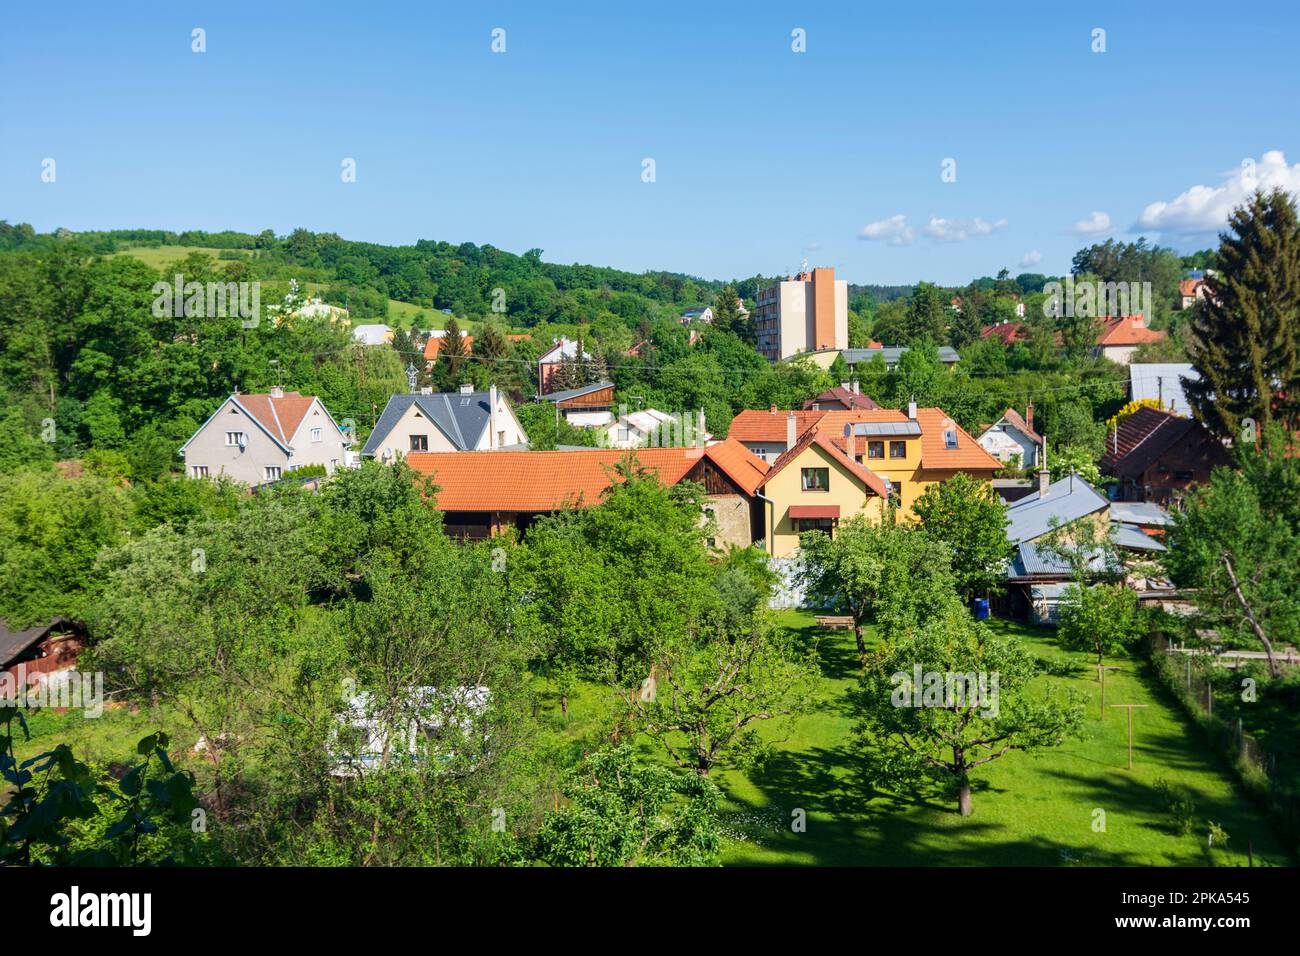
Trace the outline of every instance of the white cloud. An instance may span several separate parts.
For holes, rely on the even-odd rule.
[[[1023,255],[1020,261],[1019,266],[1024,267],[1033,266],[1039,264],[1043,258],[1041,253],[1037,250],[1032,250]]]
[[[857,238],[872,241],[885,241],[892,245],[903,246],[911,244],[915,238],[915,231],[907,225],[904,214],[898,214],[888,218],[870,223],[863,228]]]
[[[961,242],[975,237],[987,235],[1007,225],[1007,220],[1003,218],[991,223],[978,217],[971,219],[948,219],[932,217],[924,228],[924,235],[943,242]]]
[[[1288,167],[1283,151],[1273,150],[1264,153],[1258,162],[1251,158],[1244,159],[1237,169],[1223,173],[1223,183],[1216,187],[1197,185],[1185,191],[1169,202],[1157,201],[1146,206],[1135,228],[1175,233],[1197,233],[1214,232],[1224,227],[1233,208],[1242,204],[1257,189],[1268,192],[1277,187],[1294,194],[1300,194],[1300,163]]]
[[[1097,235],[1111,231],[1111,219],[1105,211],[1093,211],[1090,216],[1075,223],[1068,231],[1073,234],[1083,236]]]

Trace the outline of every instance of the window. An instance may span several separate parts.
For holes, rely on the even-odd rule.
[[[752,451],[755,456],[767,462],[767,448],[760,446],[752,448]]]
[[[906,457],[906,443],[903,441],[890,441],[890,459],[902,459]]]
[[[226,445],[243,447],[246,443],[245,434],[240,431],[228,431],[226,434]]]
[[[421,452],[428,451],[428,434],[410,435],[410,451],[415,452]]]
[[[829,477],[829,468],[801,468],[802,491],[828,491]]]
[[[883,441],[867,441],[867,459],[884,459],[884,445]]]
[[[825,519],[794,519],[794,523],[796,532],[801,534],[809,531],[820,531],[833,536],[833,531],[835,523],[835,519],[823,518]]]
[[[311,430],[311,441],[315,443],[322,441],[322,432],[321,428],[317,427]]]
[[[1177,470],[1175,473],[1175,479],[1182,481],[1189,481],[1193,480],[1195,476],[1193,471],[1183,470]]]
[[[958,447],[957,432],[955,428],[951,428],[944,431],[944,435],[945,447],[948,449],[955,449]]]
[[[191,467],[191,476],[196,478],[201,477],[207,477],[209,473],[208,465],[196,465]]]
[[[279,466],[265,466],[264,474],[265,480],[270,481],[280,480],[282,476],[282,468]]]

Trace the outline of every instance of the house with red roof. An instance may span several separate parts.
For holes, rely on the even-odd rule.
[[[1038,460],[1038,452],[1043,443],[1043,438],[1033,428],[1033,406],[1030,402],[1023,417],[1014,409],[1008,408],[997,421],[985,427],[977,440],[979,445],[1000,461],[1008,465],[1017,457],[1022,468],[1034,468]]]
[[[1099,326],[1093,354],[1094,358],[1106,358],[1119,364],[1128,365],[1139,346],[1164,340],[1167,336],[1166,332],[1148,328],[1144,315],[1138,314],[1103,318],[1098,320]]]
[[[524,533],[539,517],[565,510],[587,508],[600,504],[609,489],[623,480],[617,466],[629,457],[668,486],[687,481],[700,483],[706,492],[706,514],[712,521],[711,545],[720,549],[730,546],[744,547],[766,540],[765,509],[759,491],[769,467],[733,440],[707,446],[625,449],[572,449],[549,451],[478,451],[407,454],[406,464],[432,478],[438,488],[433,499],[443,515],[447,534],[469,540],[483,540],[510,527]]]
[[[187,475],[198,478],[214,478],[223,475],[253,487],[278,480],[307,465],[322,465],[328,475],[348,464],[349,435],[343,431],[318,398],[273,387],[268,393],[231,394],[179,450],[185,460]]]
[[[1114,477],[1119,482],[1115,500],[1127,502],[1152,502],[1165,506],[1178,503],[1192,486],[1209,482],[1213,468],[1231,464],[1231,456],[1222,443],[1216,439],[1197,421],[1148,406],[1139,409],[1112,428],[1101,463],[1102,471]]]
[[[838,386],[827,390],[812,399],[805,401],[802,407],[806,410],[851,410],[855,409],[876,410],[882,408],[875,401],[860,392],[858,381],[842,383]]]

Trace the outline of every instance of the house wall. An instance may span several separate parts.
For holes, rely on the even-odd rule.
[[[787,446],[784,440],[777,441],[743,441],[742,444],[752,453],[770,465],[786,450]]]
[[[1098,347],[1095,351],[1100,353],[1100,357],[1105,358],[1122,365],[1127,365],[1131,363],[1133,355],[1137,351],[1138,346],[1121,346],[1110,345]]]
[[[318,398],[307,412],[290,442],[292,453],[290,464],[295,467],[320,464],[326,467],[327,474],[333,474],[336,469],[346,467],[347,440]],[[314,441],[312,437],[313,429],[320,429],[320,441]]]
[[[717,528],[713,541],[713,546],[722,552],[732,546],[742,548],[750,546],[753,542],[750,500],[742,495],[711,495],[706,498],[705,509],[712,512]]]
[[[194,478],[196,466],[207,466],[210,479],[224,475],[251,486],[266,481],[265,466],[279,466],[285,476],[289,472],[290,458],[262,428],[260,424],[231,400],[227,399],[216,414],[197,432],[186,447],[184,454],[187,474]],[[246,438],[246,445],[242,450],[237,446],[226,446],[227,431],[242,431]]]
[[[977,440],[978,444],[1003,463],[1009,462],[1012,455],[1019,454],[1022,467],[1033,467],[1036,463],[1037,444],[1015,428],[995,424]]]
[[[774,525],[770,533],[772,557],[786,557],[799,548],[799,536],[789,515],[791,506],[839,506],[841,521],[858,514],[864,514],[874,521],[879,521],[883,513],[883,500],[865,490],[860,480],[842,464],[814,445],[808,448],[779,472],[763,489],[763,493],[774,502]],[[824,492],[803,492],[801,484],[801,469],[806,467],[827,467],[829,471],[828,491]]]
[[[445,452],[460,451],[435,422],[430,419],[413,403],[376,447],[374,453],[375,460],[394,461],[399,453],[404,456],[410,452],[410,440],[413,435],[427,435],[429,452]],[[498,395],[496,425],[498,433],[495,447],[519,444],[527,441],[527,436],[503,396]],[[488,429],[485,428],[475,448],[468,450],[486,450],[489,446]],[[383,458],[387,451],[389,458]]]

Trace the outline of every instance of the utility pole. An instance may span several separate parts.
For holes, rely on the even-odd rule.
[[[1110,705],[1114,708],[1126,708],[1128,712],[1128,769],[1133,770],[1132,748],[1133,742],[1133,709],[1138,708],[1145,708],[1149,705],[1139,704],[1119,704],[1115,705]]]

